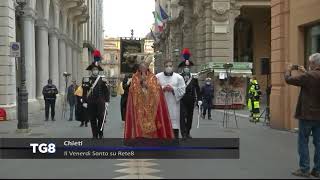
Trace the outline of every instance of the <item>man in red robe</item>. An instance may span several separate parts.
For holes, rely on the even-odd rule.
[[[139,64],[139,68],[132,78],[127,102],[127,106],[124,137],[126,140],[131,139],[144,138],[149,139],[161,139],[172,140],[174,136],[171,124],[169,113],[162,89],[159,83],[157,78],[148,68],[153,58],[152,56],[145,57],[141,56],[136,59],[142,59]]]

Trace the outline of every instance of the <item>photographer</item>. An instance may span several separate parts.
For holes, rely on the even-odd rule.
[[[319,94],[320,90],[320,53],[315,53],[309,57],[309,70],[307,71],[304,67],[296,65],[289,65],[287,70],[285,74],[285,78],[286,82],[290,85],[301,87],[301,89],[296,109],[295,118],[299,120],[298,148],[298,152],[300,157],[299,166],[300,164],[300,169],[292,173],[293,175],[303,177],[309,177],[310,175],[310,161],[308,144],[311,133],[313,137],[313,143],[315,147],[314,166],[313,170],[311,171],[311,175],[316,177],[320,177],[320,98]],[[297,75],[291,75],[292,71],[297,71]]]
[[[55,118],[55,108],[56,96],[58,93],[58,91],[55,85],[52,84],[52,80],[50,78],[48,81],[48,85],[44,86],[42,93],[44,97],[45,103],[45,120],[48,121],[49,117],[49,110],[51,106],[51,120],[54,121],[55,121],[54,116]]]

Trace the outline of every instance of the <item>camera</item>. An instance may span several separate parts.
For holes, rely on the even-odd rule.
[[[64,71],[63,76],[67,77],[71,76],[71,74],[67,72],[65,72]]]
[[[292,70],[298,70],[299,69],[299,65],[292,65]]]

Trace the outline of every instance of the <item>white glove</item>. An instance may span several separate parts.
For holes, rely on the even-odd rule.
[[[128,78],[127,85],[129,85],[131,83],[132,79],[131,77],[129,80]]]
[[[105,104],[105,108],[108,108],[109,107],[109,103],[107,101]]]
[[[201,106],[203,102],[202,101],[198,101],[198,105]]]
[[[83,107],[86,108],[88,108],[88,104],[87,103],[83,103]]]

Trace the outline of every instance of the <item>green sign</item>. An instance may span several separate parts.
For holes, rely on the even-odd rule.
[[[201,71],[203,71],[213,69],[225,69],[224,66],[227,63],[229,63],[233,65],[234,66],[230,69],[243,70],[251,70],[252,68],[252,63],[246,62],[212,62],[205,64],[201,66]]]

